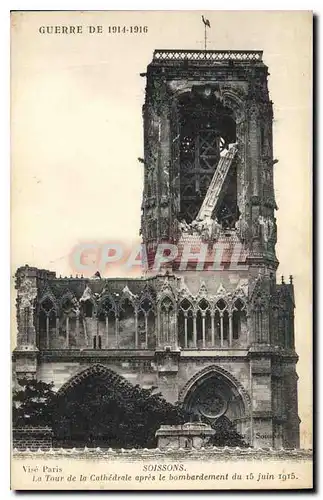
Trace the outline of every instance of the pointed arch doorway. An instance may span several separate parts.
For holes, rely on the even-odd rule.
[[[216,430],[217,426],[222,432],[226,432],[225,427],[236,430],[246,443],[251,443],[251,421],[250,414],[251,404],[249,395],[237,379],[224,369],[215,365],[206,368],[192,377],[183,388],[180,394],[180,399],[188,411],[197,418],[208,422]]]
[[[127,407],[131,410],[134,386],[117,373],[101,364],[94,364],[72,377],[58,392],[56,411],[53,430],[57,446],[68,447],[108,447],[121,447],[127,438],[131,441],[125,434],[126,423],[129,416],[126,411]]]
[[[139,385],[134,385],[112,370],[100,364],[94,364],[74,376],[58,391],[56,410],[54,417],[54,426],[55,446],[66,448],[67,447],[138,448],[155,448],[157,444],[156,432],[161,425],[177,425],[185,422],[184,417],[180,408],[168,402],[157,393],[153,393],[156,387],[144,388]]]

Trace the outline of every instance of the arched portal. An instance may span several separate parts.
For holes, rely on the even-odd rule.
[[[135,387],[124,378],[112,370],[100,364],[94,364],[75,375],[58,391],[56,414],[54,421],[54,433],[57,444],[65,447],[96,446],[118,446],[120,438],[116,430],[121,429],[125,418],[125,408],[129,399],[129,408],[131,408]]]
[[[229,420],[235,427],[238,432],[244,437],[246,441],[250,441],[250,400],[249,396],[238,380],[225,370],[216,366],[212,366],[203,370],[190,379],[180,393],[180,399],[189,412],[207,421],[213,426],[221,419]]]
[[[77,373],[66,382],[59,390],[57,394],[61,396],[65,395],[75,387],[79,385],[83,380],[93,377],[98,377],[104,379],[106,383],[112,384],[117,383],[125,387],[133,387],[125,378],[118,374],[114,371],[99,363],[95,363]]]
[[[95,447],[99,446],[103,448],[156,448],[156,432],[162,424],[177,425],[185,422],[183,413],[180,407],[175,406],[165,400],[158,394],[154,394],[155,387],[145,388],[130,383],[123,377],[101,364],[94,364],[72,377],[57,393],[57,403],[53,423],[53,429],[56,442],[54,446],[63,447]]]

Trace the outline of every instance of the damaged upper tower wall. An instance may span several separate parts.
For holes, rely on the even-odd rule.
[[[178,242],[180,235],[179,226],[181,221],[190,225],[197,216],[218,165],[221,153],[232,143],[237,143],[238,152],[221,191],[218,204],[212,217],[223,231],[234,231],[246,248],[249,264],[276,270],[278,264],[275,253],[276,236],[275,201],[273,179],[273,168],[272,127],[273,113],[267,85],[268,69],[262,59],[262,51],[215,51],[155,50],[152,61],[147,68],[146,100],[143,108],[144,128],[145,173],[142,212],[142,231],[144,243],[152,250],[160,242]]]

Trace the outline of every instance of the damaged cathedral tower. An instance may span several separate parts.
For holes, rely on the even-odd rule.
[[[250,401],[250,422],[244,417],[242,426],[252,426],[253,442],[278,446],[298,446],[297,379],[295,368],[293,284],[277,285],[275,275],[278,264],[275,252],[276,237],[275,200],[273,180],[272,108],[267,85],[268,69],[263,62],[261,51],[195,51],[156,50],[147,71],[146,101],[144,106],[145,174],[142,227],[150,265],[157,245],[164,242],[174,243],[178,249],[178,259],[171,262],[172,270],[181,276],[185,284],[179,294],[175,340],[182,349],[181,355],[186,356],[185,350],[193,349],[191,356],[198,356],[203,364],[215,363],[231,372],[243,386],[248,378]]]
[[[141,231],[147,252],[148,272],[144,279],[114,279],[58,278],[52,273],[25,266],[17,271],[19,342],[14,354],[16,373],[35,376],[45,381],[54,380],[58,390],[69,391],[83,378],[106,370],[146,387],[154,384],[171,402],[180,401],[212,422],[223,416],[228,418],[251,446],[299,447],[299,429],[296,364],[298,359],[294,343],[294,296],[292,282],[276,284],[277,260],[275,250],[277,237],[275,213],[276,207],[273,182],[272,107],[267,88],[268,67],[262,62],[262,51],[214,51],[156,50],[147,70],[146,100],[143,108],[144,130],[144,184]],[[156,272],[155,265],[161,248],[169,251],[162,254],[168,272]]]

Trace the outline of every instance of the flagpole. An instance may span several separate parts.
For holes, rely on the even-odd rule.
[[[202,21],[204,25],[204,47],[205,57],[206,59],[207,45],[207,27],[211,28],[210,27],[210,23],[209,20],[204,18],[204,15],[202,15]]]
[[[205,53],[207,49],[207,28],[206,24],[204,24],[204,28],[205,32],[204,37],[204,41]]]

